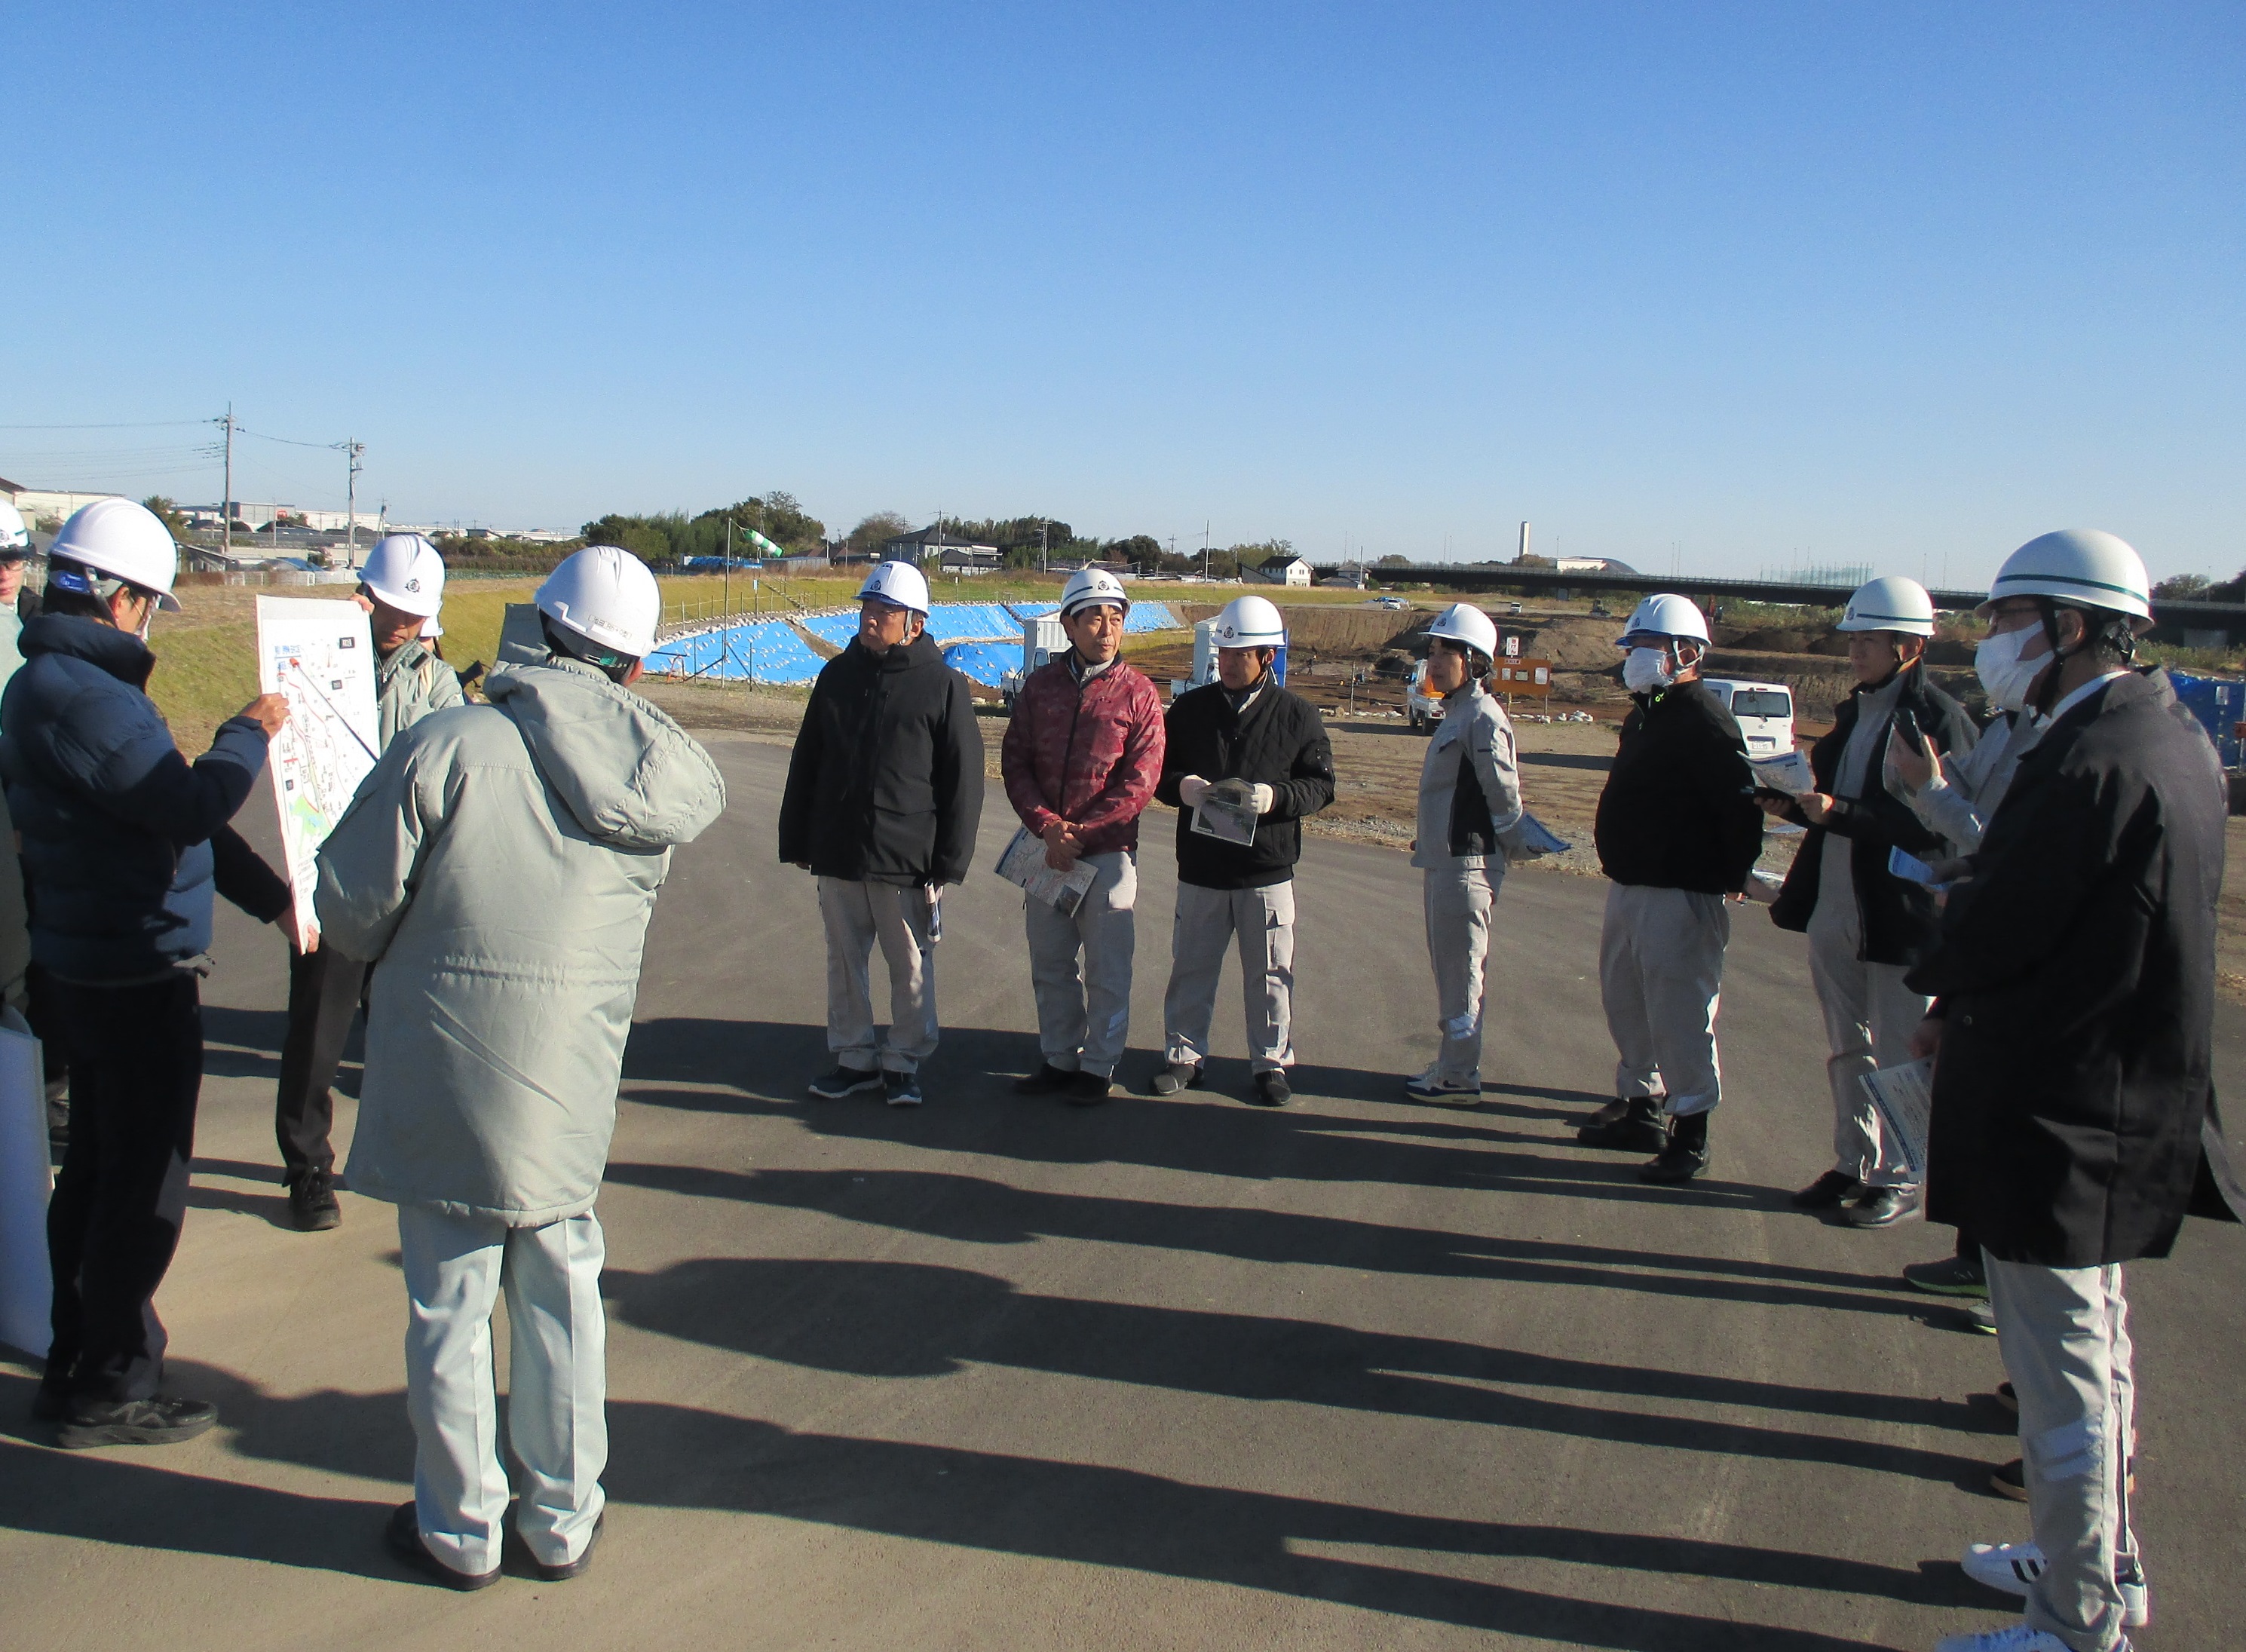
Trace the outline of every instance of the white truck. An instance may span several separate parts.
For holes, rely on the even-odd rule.
[[[1066,651],[1070,644],[1057,612],[1024,618],[1021,622],[1023,636],[1023,658],[1021,667],[1004,672],[999,684],[1003,703],[1011,709],[1029,674]]]
[[[1794,707],[1789,689],[1784,684],[1725,679],[1704,679],[1706,687],[1732,713],[1739,724],[1751,760],[1782,755],[1795,750]]]

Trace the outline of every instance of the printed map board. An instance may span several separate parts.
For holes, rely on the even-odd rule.
[[[300,948],[306,938],[300,921],[311,914],[317,851],[377,760],[379,734],[375,683],[376,668],[368,616],[357,604],[345,600],[258,597],[258,655],[261,691],[283,693],[290,705],[290,719],[271,744],[269,760],[288,876],[297,898]]]

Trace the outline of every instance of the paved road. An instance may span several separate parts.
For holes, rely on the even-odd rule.
[[[1572,1142],[1571,1120],[1605,1094],[1610,1059],[1590,975],[1602,885],[1533,872],[1510,880],[1492,1091],[1472,1111],[1408,1105],[1396,1087],[1433,1037],[1414,876],[1392,851],[1314,841],[1303,874],[1299,1105],[1276,1115],[1240,1105],[1245,1064],[1220,1060],[1215,1092],[1084,1112],[1012,1098],[1002,1079],[1034,1059],[1017,906],[984,874],[950,903],[941,974],[949,1035],[920,1113],[803,1098],[823,1055],[820,942],[808,880],[769,860],[782,751],[718,736],[733,809],[678,865],[657,919],[608,1191],[615,1513],[596,1568],[582,1581],[458,1597],[404,1580],[380,1552],[383,1514],[408,1488],[394,1231],[384,1207],[349,1196],[340,1232],[306,1237],[282,1229],[268,1109],[283,1017],[278,941],[237,921],[224,926],[193,1217],[164,1298],[179,1387],[225,1403],[225,1426],[186,1448],[61,1454],[27,1423],[28,1368],[0,1366],[0,1645],[144,1648],[684,1646],[892,1648],[1586,1647],[1774,1652],[1925,1646],[1951,1627],[2007,1615],[1950,1564],[1967,1540],[2025,1537],[2025,1510],[1981,1490],[1986,1465],[2016,1454],[1994,1403],[1995,1346],[1890,1283],[1899,1265],[1943,1250],[1944,1231],[1852,1234],[1790,1213],[1782,1193],[1821,1169],[1827,1112],[1801,946],[1748,914],[1733,947],[1725,1025],[1730,1084],[1709,1180],[1664,1192]],[[2194,1223],[2175,1260],[2136,1273],[2143,1396],[2141,1509],[2158,1615],[2146,1648],[2224,1645],[2239,1616],[2241,1234]],[[1170,883],[1166,816],[1146,855],[1137,1044],[1157,1035]],[[2221,1051],[2234,1095],[2246,1026],[2226,1008]]]

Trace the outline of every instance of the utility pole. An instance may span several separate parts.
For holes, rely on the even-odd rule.
[[[233,518],[231,493],[231,455],[235,426],[230,401],[221,422],[224,428],[224,478],[221,505],[223,543],[226,554],[230,562],[232,545],[231,528]]]
[[[364,448],[353,438],[347,438],[342,445],[347,456],[347,568],[356,568],[356,528],[355,489],[356,479],[362,469],[360,461]]]
[[[1039,570],[1041,574],[1048,572],[1049,556],[1049,535],[1050,521],[1040,519],[1040,555]]]

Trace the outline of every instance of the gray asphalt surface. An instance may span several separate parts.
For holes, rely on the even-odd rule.
[[[1896,1268],[1948,1250],[1947,1229],[1852,1234],[1791,1212],[1785,1193],[1826,1166],[1830,1117],[1802,945],[1751,909],[1736,922],[1723,1021],[1727,1086],[1711,1176],[1682,1191],[1641,1186],[1633,1161],[1578,1148],[1573,1122],[1607,1095],[1612,1064],[1592,971],[1603,884],[1539,871],[1508,879],[1488,1093],[1472,1109],[1410,1105],[1399,1090],[1434,1038],[1415,874],[1393,851],[1314,840],[1302,871],[1297,1104],[1282,1113],[1247,1108],[1235,976],[1228,970],[1212,1090],[1086,1111],[1011,1096],[1004,1082],[1037,1059],[1017,896],[985,872],[949,899],[939,976],[947,1034],[918,1113],[805,1097],[824,1051],[822,948],[810,879],[771,860],[784,750],[717,735],[732,808],[677,865],[655,921],[608,1189],[613,1513],[595,1568],[581,1581],[455,1596],[407,1579],[381,1551],[384,1515],[411,1490],[394,1227],[386,1208],[347,1194],[341,1231],[289,1232],[269,1125],[286,978],[277,935],[223,918],[193,1214],[162,1300],[176,1388],[222,1402],[221,1428],[186,1447],[62,1453],[27,1416],[32,1368],[0,1363],[0,1646],[134,1647],[1325,1648],[1906,1649],[2017,1615],[1955,1568],[1965,1542],[2025,1538],[2026,1510],[1984,1490],[1987,1467],[2018,1453],[1992,1394],[1998,1351],[1948,1306],[1898,1288]],[[2141,1395],[2139,1513],[2155,1604],[2145,1648],[2224,1646],[2240,1615],[2242,1234],[2193,1222],[2175,1259],[2133,1271]],[[1144,851],[1132,1086],[1157,1059],[1172,888],[1171,816],[1155,812]],[[2227,1006],[2218,1029],[2222,1087],[2237,1096],[2245,1027]],[[994,786],[978,865],[991,865],[1011,821]]]

